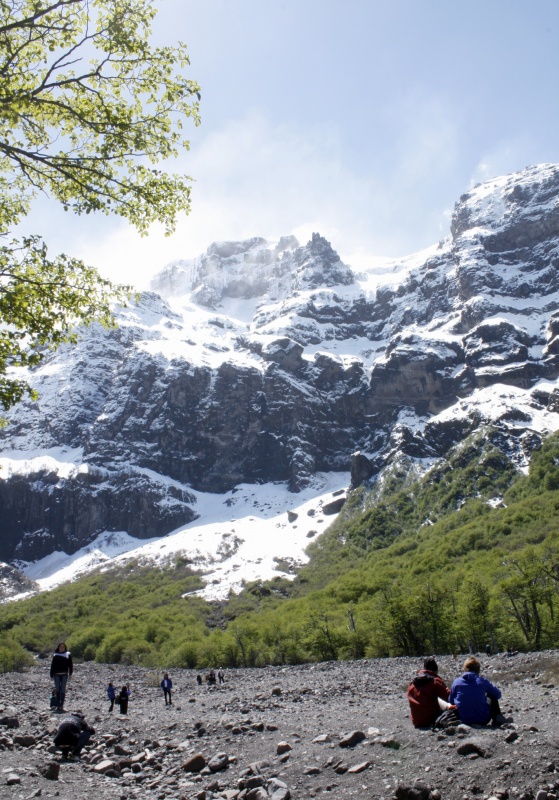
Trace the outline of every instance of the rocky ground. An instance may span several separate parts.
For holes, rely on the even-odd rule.
[[[470,798],[506,800],[556,800],[559,786],[559,651],[483,659],[483,673],[503,690],[502,710],[514,720],[501,729],[473,729],[463,726],[447,732],[417,731],[411,726],[404,692],[420,661],[406,658],[257,669],[226,670],[223,687],[197,686],[194,671],[176,670],[171,673],[175,687],[173,705],[166,707],[158,685],[162,675],[144,668],[78,664],[68,690],[66,708],[81,709],[97,731],[79,762],[66,761],[53,748],[52,737],[61,718],[49,711],[49,660],[40,661],[26,673],[0,675],[0,797],[7,798],[57,797],[66,800],[89,797],[104,799],[181,800],[221,798],[228,800],[282,800],[320,796],[417,800],[465,800]],[[128,716],[109,712],[104,690],[110,679],[117,687],[128,682],[132,691]],[[462,658],[440,657],[440,674],[449,683],[459,674]]]

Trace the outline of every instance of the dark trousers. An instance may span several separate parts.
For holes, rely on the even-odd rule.
[[[488,701],[490,706],[490,722],[494,722],[497,716],[501,714],[500,706],[498,700],[488,697]]]
[[[171,695],[171,690],[169,689],[163,689],[164,693],[165,704],[172,704]]]
[[[109,712],[112,712],[114,708],[115,700],[116,699],[112,698],[111,697],[110,702]]]

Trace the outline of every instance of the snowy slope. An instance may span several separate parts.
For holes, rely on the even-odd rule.
[[[41,396],[38,402],[24,401],[9,414],[10,424],[0,435],[0,559],[27,563],[26,572],[45,587],[114,557],[167,558],[181,549],[207,572],[208,596],[221,596],[245,578],[268,576],[302,559],[308,530],[322,530],[329,518],[314,526],[319,507],[334,490],[374,478],[401,454],[428,465],[482,424],[500,428],[511,458],[523,469],[545,433],[559,429],[559,166],[542,165],[477,186],[456,203],[448,239],[418,254],[374,263],[369,270],[354,272],[318,233],[303,246],[291,235],[273,243],[257,237],[243,242],[215,242],[197,259],[173,262],[160,273],[139,303],[117,311],[118,330],[86,329],[77,346],[50,355],[29,377]],[[296,523],[285,523],[286,510],[302,507]],[[315,517],[307,516],[307,503],[314,504]]]

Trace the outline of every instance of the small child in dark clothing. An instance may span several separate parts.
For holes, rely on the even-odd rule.
[[[120,714],[126,715],[128,710],[128,706],[130,691],[127,685],[124,685],[119,693],[118,700],[120,707]]]

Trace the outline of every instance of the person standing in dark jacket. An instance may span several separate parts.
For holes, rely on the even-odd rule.
[[[169,677],[168,673],[165,673],[163,679],[160,684],[163,692],[164,693],[165,705],[172,704],[171,694],[172,686],[172,681]]]
[[[56,693],[56,709],[59,714],[63,711],[67,682],[73,673],[73,663],[71,654],[67,649],[65,642],[59,642],[52,659],[50,670],[50,676],[54,681],[54,686]]]
[[[498,726],[507,721],[501,713],[498,701],[501,697],[501,691],[486,678],[479,674],[481,666],[477,658],[470,657],[464,662],[464,674],[455,680],[452,685],[449,701],[457,707],[458,713],[462,722],[469,725],[476,724],[485,725],[492,721]]]
[[[64,757],[67,759],[70,753],[79,759],[83,747],[95,732],[94,728],[87,723],[84,716],[80,711],[76,711],[64,718],[60,724],[54,738],[54,743],[56,747],[62,751]]]
[[[116,694],[115,688],[112,682],[109,682],[107,689],[107,695],[110,702],[109,712],[113,712]]]
[[[450,691],[444,682],[438,675],[438,666],[434,658],[429,658],[424,661],[424,668],[418,671],[415,677],[411,682],[407,691],[407,697],[409,702],[412,722],[415,727],[426,727],[432,725],[442,712],[437,699],[448,701]]]

